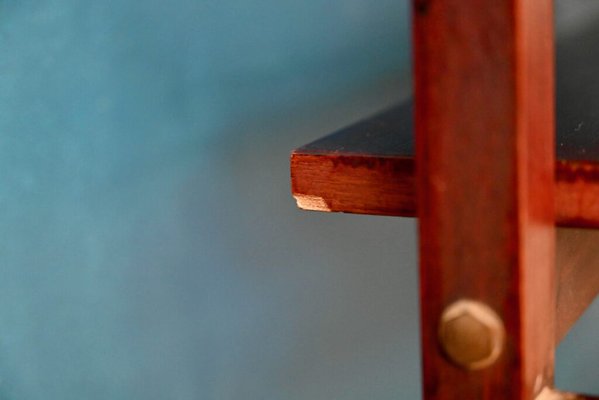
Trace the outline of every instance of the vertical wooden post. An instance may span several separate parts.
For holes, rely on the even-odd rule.
[[[554,261],[555,253],[553,174],[554,156],[554,56],[552,0],[414,0],[414,34],[417,166],[418,173],[423,366],[425,399],[511,399],[530,399],[552,380],[554,347],[555,285]],[[472,371],[451,360],[439,339],[441,316],[448,307],[461,299],[475,300],[495,311],[505,327],[505,341],[498,359],[490,365]]]

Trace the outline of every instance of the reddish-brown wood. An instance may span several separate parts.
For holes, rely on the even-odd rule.
[[[327,153],[315,154],[298,149],[292,153],[291,159],[292,193],[301,209],[313,211],[340,212],[376,215],[415,217],[417,213],[415,173],[415,165],[413,157],[370,154]],[[555,222],[558,226],[599,228],[599,163],[592,161],[573,161],[561,160],[556,163],[555,192],[556,211]]]
[[[308,210],[414,217],[417,212],[415,174],[415,164],[413,156],[411,122],[406,114],[411,112],[411,107],[399,106],[385,113],[373,117],[294,151],[291,156],[291,178],[292,192],[298,201],[299,207]],[[591,151],[593,144],[579,141],[578,146],[568,145],[569,152],[563,153],[564,146],[557,145],[557,153],[561,158],[555,165],[556,197],[556,225],[561,226],[599,228],[599,150]],[[578,153],[586,154],[587,160],[564,157],[574,157]],[[569,137],[565,130],[560,137],[561,144]]]
[[[567,161],[561,160],[557,162],[556,175],[556,223],[562,226],[579,227],[599,228],[599,163],[595,162],[581,161]]]
[[[447,0],[443,1],[416,1],[414,10],[415,97],[419,208],[420,268],[424,395],[425,399],[496,399],[531,400],[552,379],[555,332],[554,241],[554,126],[552,1],[548,0],[531,1],[517,0]],[[502,317],[506,330],[506,347],[498,361],[486,369],[475,372],[463,370],[448,362],[440,351],[437,336],[439,318],[446,307],[460,298],[476,299],[492,307]]]
[[[412,158],[397,156],[368,157],[370,156],[335,154],[308,154],[295,151],[291,157],[292,192],[300,209],[330,212],[346,212],[377,215],[400,216],[415,216],[416,202],[415,168]]]
[[[595,128],[599,122],[599,79],[587,80],[595,75],[599,57],[592,57],[599,34],[599,29],[591,29],[577,37],[558,43],[558,68],[569,70],[558,75],[558,118],[557,163],[554,154],[552,6],[550,0],[529,1],[521,0],[414,0],[414,13],[418,162],[413,158],[411,102],[293,151],[291,159],[292,191],[301,209],[420,217],[422,333],[425,399],[532,399],[543,389],[537,400],[596,399],[588,396],[560,392],[552,389],[554,343],[562,338],[599,291],[599,231],[560,228],[555,253],[555,224],[567,227],[599,227],[599,140]],[[444,359],[438,342],[439,318],[446,306],[463,297],[478,300],[492,307],[503,318],[507,331],[507,346],[497,363],[484,370],[473,372],[461,369]]]
[[[415,216],[416,210],[413,156],[413,102],[409,100],[401,105],[295,150],[291,159],[293,193],[300,199],[300,205],[323,210],[388,215]],[[599,54],[596,49],[599,38],[599,26],[592,26],[573,35],[558,39],[557,48],[557,139],[555,148],[558,160],[556,167],[556,223],[561,226],[599,227],[599,136],[596,128],[599,124]],[[468,103],[458,106],[474,119]],[[375,196],[370,189],[380,186]],[[376,165],[385,165],[379,171]],[[313,198],[317,201],[301,201]]]

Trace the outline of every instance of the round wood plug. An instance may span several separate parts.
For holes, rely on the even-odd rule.
[[[439,340],[444,352],[448,359],[458,366],[471,370],[483,369],[493,364],[500,356],[504,347],[505,331],[501,318],[488,306],[480,302],[469,300],[459,300],[446,308],[441,317],[439,328]]]

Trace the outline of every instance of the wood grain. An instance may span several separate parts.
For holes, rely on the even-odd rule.
[[[299,208],[312,211],[343,212],[378,215],[415,216],[416,208],[416,198],[415,171],[413,159],[405,157],[364,157],[340,154],[319,155],[296,153],[291,157],[292,190]]]
[[[291,157],[291,176],[292,192],[300,208],[307,210],[412,217],[417,214],[414,152],[413,148],[412,103],[407,102],[293,151]],[[562,135],[558,133],[556,153],[560,159],[555,163],[556,205],[556,224],[560,226],[579,227],[599,227],[599,147],[594,142],[599,136],[585,132],[584,140],[580,138],[568,145],[563,144],[572,139],[571,132],[564,128]],[[319,198],[319,203],[305,203],[304,198]]]
[[[551,384],[553,371],[555,298],[554,133],[554,55],[552,2],[548,0],[531,2],[522,0],[447,0],[443,1],[416,1],[414,17],[415,91],[415,116],[420,260],[420,277],[424,394],[424,399],[497,399],[532,400],[545,385]],[[494,365],[477,372],[463,370],[448,362],[439,349],[437,338],[439,317],[447,306],[461,298],[475,299],[493,308],[503,320],[506,332],[506,344],[502,355]]]
[[[553,226],[599,228],[599,78],[599,54],[595,50],[599,37],[599,26],[557,43],[557,139],[553,145],[552,78],[551,8],[547,0],[536,3],[515,0],[500,2],[453,1],[437,2],[415,0],[416,96],[419,146],[417,179],[414,146],[413,105],[410,101],[293,151],[291,158],[292,191],[300,208],[320,211],[421,217],[421,291],[426,399],[499,398],[530,399],[552,380],[553,346],[562,339],[599,291],[599,230],[558,228],[557,269],[552,268],[554,255]],[[436,342],[436,317],[448,303],[464,296],[482,300],[499,312],[508,324],[509,343],[506,354],[491,370],[473,374],[458,370],[441,356]],[[595,398],[551,391],[552,399],[591,399]]]
[[[403,104],[318,140],[294,151],[291,157],[292,191],[297,198],[320,198],[318,203],[300,202],[300,207],[313,210],[400,216],[416,216],[414,157],[413,101],[409,100]],[[575,35],[557,41],[556,107],[557,125],[555,151],[558,160],[555,166],[556,192],[556,224],[561,226],[580,227],[599,227],[599,115],[599,53],[595,50],[599,39],[599,26],[594,25]],[[375,196],[371,194],[371,189],[378,186],[387,181]],[[473,118],[477,118],[468,107],[470,100],[462,108]],[[328,205],[312,209],[311,204]],[[380,171],[372,167],[384,164]],[[334,163],[334,159],[342,159],[343,163]]]

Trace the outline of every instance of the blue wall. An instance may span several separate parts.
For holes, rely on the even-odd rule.
[[[296,108],[334,95],[345,94],[375,78],[404,69],[407,62],[406,7],[401,1],[385,0],[373,4],[364,0],[281,2],[270,0],[200,1],[196,0],[150,1],[111,0],[96,2],[76,0],[4,1],[0,2],[2,45],[1,97],[3,106],[0,122],[3,130],[18,129],[20,134],[37,135],[41,132],[77,136],[101,136],[100,143],[110,147],[116,139],[127,155],[132,142],[139,146],[136,135],[143,134],[149,145],[185,146],[200,143],[219,135],[232,121],[255,119]]]
[[[420,395],[414,221],[399,219],[297,212],[288,188],[288,150],[399,99],[409,88],[407,0],[232,0],[226,1],[158,0],[0,0],[0,399],[286,399],[416,399]],[[571,362],[557,372],[593,389],[593,352],[578,352],[572,358],[573,344],[561,351]],[[584,331],[576,331],[568,340],[584,341]]]
[[[319,223],[310,224],[296,211],[288,192],[286,157],[293,144],[322,133],[264,127],[336,107],[374,83],[399,76],[407,71],[406,4],[395,0],[220,1],[44,0],[0,0],[0,345],[0,399],[303,399],[309,387],[317,399],[335,376],[310,376],[311,366],[323,365],[315,339],[320,333],[307,331],[318,321],[301,315],[322,309],[329,302],[326,288],[314,282],[314,273],[329,274],[330,284],[337,279],[301,242]],[[304,290],[317,291],[313,301],[304,297]],[[382,392],[394,392],[391,377]],[[327,130],[332,123],[321,114]]]

